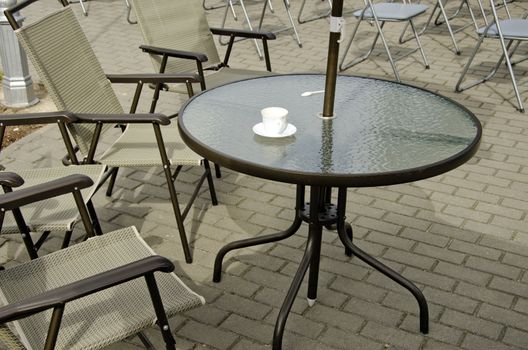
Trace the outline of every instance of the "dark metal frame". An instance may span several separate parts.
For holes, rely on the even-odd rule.
[[[36,314],[49,309],[53,309],[44,349],[54,349],[58,336],[63,313],[67,303],[80,298],[137,278],[144,277],[146,282],[157,319],[167,349],[176,349],[175,344],[154,275],[156,271],[171,273],[174,269],[174,265],[167,259],[160,256],[154,255],[84,279],[67,285],[50,290],[25,300],[4,306],[0,308],[0,323],[10,322]],[[70,193],[74,196],[88,237],[93,237],[96,233],[91,223],[89,209],[84,206],[84,202],[80,190],[93,185],[93,181],[89,177],[82,175],[71,175],[59,179],[0,195],[0,229],[6,211],[20,212],[20,207],[30,203]],[[12,173],[6,173],[3,178],[10,182],[23,183],[23,179]],[[21,232],[26,227],[21,213],[17,223]]]
[[[203,160],[204,171],[187,205],[182,212],[180,209],[174,182],[182,167],[178,165],[173,173],[171,169],[171,164],[166,152],[160,126],[170,124],[170,119],[163,115],[154,113],[159,97],[160,91],[165,83],[185,83],[189,97],[193,95],[192,83],[203,82],[203,79],[194,74],[126,74],[122,75],[106,75],[111,83],[136,83],[136,90],[132,102],[129,114],[112,115],[96,114],[76,114],[71,123],[91,123],[96,125],[88,153],[82,164],[91,164],[96,163],[94,158],[101,133],[103,124],[117,124],[123,127],[127,124],[142,123],[152,124],[166,179],[173,209],[185,257],[186,262],[192,263],[192,256],[183,222],[198,195],[201,185],[207,180],[213,206],[218,204],[210,167],[207,159]],[[135,114],[144,83],[154,84],[155,88],[153,94],[149,114]],[[26,0],[4,11],[7,18],[13,29],[18,29],[19,25],[12,14],[38,0]],[[66,130],[60,129],[65,140],[69,161],[74,164],[80,164],[75,154],[75,150]],[[117,176],[118,168],[113,167],[106,172],[102,180],[98,186],[100,187],[109,177],[110,179],[107,195],[111,194]],[[162,61],[163,73],[169,55],[165,55]],[[59,0],[63,6],[68,6],[68,0]]]
[[[230,169],[258,177],[297,185],[296,196],[295,213],[292,224],[285,230],[277,233],[231,242],[220,249],[215,259],[213,274],[213,282],[221,282],[222,263],[226,254],[233,250],[283,240],[295,234],[303,221],[308,222],[309,230],[305,251],[281,308],[276,322],[273,339],[273,349],[277,350],[282,348],[282,340],[288,316],[303,279],[310,267],[307,296],[309,303],[313,303],[317,297],[317,289],[322,231],[322,227],[336,227],[339,237],[345,248],[345,255],[355,256],[408,290],[417,301],[420,312],[420,331],[427,334],[429,330],[429,318],[427,302],[423,294],[418,287],[389,267],[380,262],[362,250],[353,243],[353,233],[351,225],[346,222],[346,200],[348,187],[360,187],[389,185],[414,181],[434,176],[450,170],[464,163],[477,151],[482,133],[481,123],[468,109],[454,101],[444,98],[462,109],[473,119],[477,130],[475,139],[468,147],[452,157],[436,163],[403,171],[356,175],[345,174],[329,175],[289,171],[264,166],[231,157],[209,147],[194,136],[185,128],[185,109],[197,97],[195,96],[182,107],[178,123],[184,140],[194,151],[219,164],[228,165]],[[338,187],[337,205],[331,204],[331,190]],[[310,186],[310,203],[304,203],[305,193],[305,186]],[[389,83],[410,86],[406,84],[391,82]],[[213,89],[200,93],[205,94]]]
[[[80,164],[75,157],[75,153],[67,132],[67,125],[79,119],[71,113],[58,111],[59,112],[51,112],[27,114],[2,115],[0,122],[0,153],[1,151],[1,143],[5,134],[5,128],[8,126],[38,124],[57,124],[66,147],[71,158],[75,164]],[[49,235],[50,231],[44,231],[35,243],[31,237],[29,228],[26,224],[19,209],[13,209],[13,214],[18,225],[25,246],[31,259],[38,258],[38,251]],[[0,185],[5,193],[13,192],[13,188],[21,187],[24,183],[24,179],[13,173],[0,173]],[[90,198],[86,204],[92,225],[97,235],[103,234],[95,209]],[[61,249],[67,247],[70,242],[72,231],[70,230],[65,232]],[[76,198],[76,205],[80,211],[80,205],[84,206],[84,203],[79,203]]]
[[[421,290],[410,281],[389,267],[374,258],[362,250],[353,243],[353,233],[351,225],[346,222],[346,207],[347,187],[339,187],[338,192],[337,207],[326,200],[332,188],[321,186],[310,186],[310,203],[304,203],[305,189],[304,185],[298,185],[296,193],[296,204],[294,221],[288,229],[278,233],[232,242],[221,248],[216,257],[214,267],[213,282],[220,282],[223,259],[227,253],[233,250],[252,246],[274,242],[288,238],[297,232],[303,220],[309,224],[308,236],[305,251],[280,310],[275,326],[273,338],[273,350],[282,349],[282,341],[285,327],[292,306],[305,275],[309,268],[307,300],[312,305],[317,298],[317,292],[322,232],[323,226],[337,225],[337,231],[340,239],[345,248],[345,255],[350,256],[355,256],[361,260],[408,290],[415,298],[418,304],[420,312],[420,331],[426,335],[429,330],[429,315],[427,302]]]

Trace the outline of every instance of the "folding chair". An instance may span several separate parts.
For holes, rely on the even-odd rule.
[[[71,238],[74,227],[78,221],[79,205],[71,196],[61,196],[48,200],[40,201],[26,206],[21,210],[15,209],[4,217],[1,234],[21,234],[23,242],[30,258],[34,259],[38,257],[38,251],[52,232],[63,234],[62,248],[68,246]],[[66,167],[23,169],[8,167],[9,172],[0,172],[0,185],[5,193],[42,183],[72,174],[82,174],[89,177],[95,184],[81,191],[85,202],[81,204],[87,205],[94,229],[97,234],[103,234],[91,199],[97,188],[96,184],[100,182],[105,169],[105,165],[87,165]],[[30,124],[48,124],[53,123],[58,124],[63,136],[67,135],[66,125],[75,121],[75,116],[62,112],[52,112],[48,113],[2,115],[0,125],[0,145],[7,126]],[[24,225],[20,225],[21,217],[25,218]],[[17,176],[11,175],[12,171],[17,172]],[[32,234],[37,235],[37,240],[33,239]]]
[[[434,23],[437,26],[445,23],[451,38],[455,52],[459,56],[461,52],[455,38],[455,34],[472,25],[478,30],[478,25],[474,14],[468,0],[461,0],[460,4],[453,14],[449,16],[446,11],[445,6],[448,0],[436,0],[434,8],[424,26],[418,34],[420,35],[424,34],[431,24],[432,18],[436,15]],[[457,17],[465,6],[467,8],[471,18],[471,23],[468,23],[453,31],[450,21]],[[486,18],[481,1],[482,0],[477,0],[481,14],[484,20],[486,25],[488,24]],[[407,28],[406,24],[398,42],[403,43],[413,38],[403,38]],[[441,16],[444,20],[443,23],[440,19]]]
[[[88,177],[81,175],[71,175],[59,179],[0,195],[0,227],[6,211],[24,211],[25,206],[43,200],[49,201],[60,196],[71,196],[79,203],[80,214],[89,237],[86,241],[21,264],[0,271],[0,342],[12,349],[98,349],[136,334],[151,349],[152,345],[141,331],[157,323],[159,327],[167,349],[175,349],[175,341],[167,318],[205,303],[204,298],[192,291],[173,273],[174,265],[167,259],[155,254],[140,236],[134,226],[96,236],[90,224],[88,210],[84,207],[81,191],[93,185],[93,181]],[[1,173],[0,181],[23,180],[12,173]],[[24,219],[22,215],[18,223],[22,231],[24,225]]]
[[[203,90],[237,80],[271,74],[271,66],[267,43],[268,40],[276,39],[273,33],[236,29],[225,29],[209,28],[202,5],[198,0],[131,0],[138,21],[146,44],[139,47],[145,52],[149,53],[156,71],[163,73],[183,73],[196,72],[200,75],[201,81],[199,87]],[[234,42],[237,37],[262,40],[267,71],[259,71],[229,68],[228,63]],[[223,61],[220,60],[213,38],[212,34],[230,36],[229,44]],[[166,89],[180,93],[187,92],[180,86],[169,86]],[[206,67],[202,64],[207,61]]]
[[[341,58],[339,67],[341,71],[345,70],[367,59],[373,51],[378,39],[381,38],[384,47],[387,54],[396,79],[399,83],[401,80],[394,62],[419,50],[423,60],[425,68],[430,69],[417,32],[413,22],[414,18],[424,13],[428,7],[422,4],[410,4],[404,0],[404,3],[379,3],[373,4],[371,0],[365,0],[365,7],[361,10],[356,10],[353,14],[358,20]],[[417,48],[404,55],[394,59],[391,54],[386,40],[382,30],[386,22],[406,22],[410,25],[417,43]],[[372,45],[367,53],[361,56],[355,58],[347,63],[345,63],[345,59],[360,25],[364,20],[373,22],[377,31]]]
[[[506,1],[502,3],[506,13],[506,19],[499,18],[494,0],[490,0],[490,4],[493,17],[493,20],[487,25],[478,29],[477,32],[479,39],[469,59],[464,68],[455,88],[458,93],[491,79],[498,71],[503,61],[506,61],[506,64],[516,97],[518,105],[517,109],[521,112],[525,112],[513,69],[513,65],[528,58],[525,57],[516,62],[511,60],[521,42],[528,41],[528,12],[521,18],[511,18],[510,12]],[[497,63],[489,73],[482,79],[462,86],[462,83],[483,41],[488,38],[498,40],[500,44],[502,53]]]
[[[58,109],[71,111],[79,117],[76,121],[67,125],[70,132],[84,158],[83,164],[101,163],[110,167],[109,172],[110,181],[107,194],[111,193],[119,167],[143,167],[162,166],[167,181],[170,198],[187,263],[192,261],[183,221],[189,212],[202,184],[207,180],[213,205],[218,204],[208,161],[190,150],[180,138],[176,123],[171,123],[170,119],[160,114],[125,114],[110,83],[138,83],[130,112],[135,113],[144,82],[156,84],[150,110],[154,113],[162,83],[186,83],[189,94],[192,94],[191,82],[200,81],[195,75],[148,74],[130,75],[105,75],[87,39],[66,0],[60,0],[64,7],[30,24],[19,28],[12,14],[37,0],[27,0],[7,10],[6,16],[40,76]],[[204,171],[185,209],[180,210],[179,203],[174,183],[183,166],[204,166]],[[96,161],[95,157],[101,135],[115,124],[127,125],[123,133]],[[74,164],[80,163],[75,155],[69,160]],[[177,166],[173,174],[171,166]],[[93,113],[90,115],[81,115],[81,113]]]

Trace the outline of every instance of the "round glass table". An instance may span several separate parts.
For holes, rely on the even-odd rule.
[[[232,83],[208,90],[192,98],[181,109],[178,120],[181,136],[191,149],[209,160],[236,171],[271,180],[297,184],[296,213],[292,224],[286,231],[230,243],[219,251],[215,263],[213,281],[220,282],[223,256],[231,250],[280,240],[292,236],[304,221],[309,222],[309,233],[305,252],[277,319],[273,341],[273,349],[280,349],[286,320],[303,278],[309,267],[308,300],[311,306],[316,300],[322,227],[335,227],[348,255],[354,255],[406,288],[415,296],[420,308],[420,330],[428,333],[428,307],[422,293],[414,284],[365,253],[353,243],[351,226],[345,221],[347,187],[381,186],[420,180],[446,172],[462,164],[472,157],[479,145],[482,130],[480,122],[468,109],[449,99],[419,88],[383,80],[345,76],[338,76],[335,97],[335,115],[331,118],[321,117],[325,76],[317,74],[292,74],[251,79]],[[293,135],[281,138],[272,138],[256,135],[252,130],[253,126],[262,121],[260,110],[272,106],[283,107],[289,111],[288,121],[298,129]],[[337,205],[330,203],[332,187],[338,189]],[[304,201],[305,186],[310,186],[310,203]]]

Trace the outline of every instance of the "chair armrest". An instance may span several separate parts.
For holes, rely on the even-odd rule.
[[[155,123],[161,125],[170,125],[170,119],[166,116],[162,114],[156,113],[151,114],[78,114],[77,116],[78,118],[77,123],[105,123],[120,124],[118,123],[127,124]]]
[[[44,183],[36,185],[0,195],[0,208],[4,210],[12,210],[31,203],[55,197],[86,188],[93,185],[93,182],[91,178],[87,176],[78,174],[74,174]]]
[[[195,74],[173,74],[157,73],[155,74],[106,74],[107,78],[113,83],[136,83],[140,82],[145,83],[185,83],[189,82],[194,83],[198,83],[201,81],[199,75]]]
[[[22,177],[15,173],[11,172],[1,172],[0,175],[0,186],[6,186],[12,188],[20,187],[20,186],[24,184],[24,181]]]
[[[211,32],[216,35],[225,35],[229,36],[232,35],[236,37],[252,38],[257,39],[263,39],[272,40],[276,39],[276,35],[271,32],[255,30],[236,29],[226,28],[210,28]]]
[[[26,114],[5,114],[0,116],[0,126],[26,125],[35,124],[50,124],[59,122],[68,123],[76,121],[75,115],[69,112],[63,111],[57,111],[55,112],[34,113]]]
[[[10,322],[66,303],[71,301],[126,282],[159,271],[168,273],[174,271],[174,266],[170,260],[160,256],[154,255],[102,273],[84,279],[43,293],[31,298],[15,303],[0,308],[0,323]]]
[[[141,45],[140,48],[143,52],[146,52],[150,54],[162,55],[166,55],[170,57],[173,57],[185,59],[192,59],[200,62],[204,62],[208,61],[208,57],[205,54],[187,51],[177,50],[170,49],[145,45]]]

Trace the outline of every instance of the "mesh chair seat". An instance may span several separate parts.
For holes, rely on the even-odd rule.
[[[377,16],[379,21],[406,21],[415,17],[423,13],[428,9],[428,5],[418,4],[387,3],[376,3],[378,4],[373,4],[375,12]],[[371,8],[369,7],[364,14],[364,18],[371,18],[373,17]],[[363,10],[357,10],[352,14],[356,17],[360,17]]]
[[[524,19],[508,19],[506,20],[502,20],[499,22],[502,33],[505,38],[521,38],[528,39],[528,20]],[[496,24],[493,24],[487,32],[487,36],[498,36],[498,32]],[[484,32],[486,27],[482,27],[477,30],[478,35],[482,35]]]
[[[206,86],[208,89],[222,85],[227,83],[246,79],[272,75],[277,74],[267,71],[261,71],[242,69],[236,69],[225,67],[217,71],[205,71],[206,82]],[[185,93],[186,91],[185,87],[180,84],[169,84],[169,90],[174,92],[181,93]],[[193,84],[193,91],[200,91],[201,89],[199,84]]]
[[[78,217],[79,212],[74,199],[72,195],[68,194],[27,205],[20,209],[22,214],[31,232],[56,231],[67,231],[71,230]],[[105,165],[84,165],[82,166],[76,166],[49,168],[10,170],[15,172],[23,178],[25,182],[22,186],[13,190],[15,190],[45,182],[54,179],[74,174],[81,174],[89,176],[93,180],[94,185],[81,191],[83,198],[87,201],[92,197],[105,169]],[[18,233],[20,232],[13,215],[10,211],[5,216],[2,228],[2,233]]]
[[[0,299],[4,304],[17,302],[35,295],[124,265],[155,254],[139,235],[134,226],[91,238],[86,241],[0,272]],[[56,349],[93,349],[100,348],[130,336],[155,323],[156,317],[145,280],[139,278],[67,303],[65,309],[57,342]],[[156,280],[166,312],[168,317],[204,304],[204,298],[193,292],[173,273],[155,273]],[[43,349],[51,314],[51,309],[13,323],[15,329],[25,346],[31,349]]]
[[[130,124],[126,130],[106,152],[101,156],[100,161],[109,166],[128,167],[159,166],[163,165],[152,126],[148,124]],[[161,127],[164,143],[169,159],[172,164],[185,165],[201,165],[203,158],[187,147],[180,137],[177,127],[177,124],[174,119],[171,124],[167,126]]]

